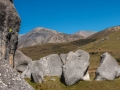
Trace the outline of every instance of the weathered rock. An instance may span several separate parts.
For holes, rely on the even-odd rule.
[[[42,66],[40,64],[38,61],[32,61],[30,65],[29,63],[29,65],[24,72],[23,72],[21,77],[24,78],[31,78],[34,82],[39,83],[43,82],[44,80],[44,75],[43,71],[41,71]]]
[[[14,5],[10,2],[13,0],[0,0],[0,30],[1,34],[0,43],[1,41],[0,46],[1,54],[2,58],[7,59],[5,60],[9,60],[10,65],[13,66],[14,66],[14,55],[17,47],[18,39],[18,33],[20,25],[20,18],[15,8],[14,9]],[[11,28],[11,32],[10,30]]]
[[[116,61],[110,54],[106,52],[107,53],[103,53],[101,56],[100,64],[98,68],[97,67],[96,76],[95,80],[99,81],[100,80],[113,80],[118,77],[120,76],[120,67]]]
[[[18,38],[18,33],[20,24],[20,20],[19,16],[16,11],[12,2],[12,0],[0,0],[0,59],[1,57],[0,62],[0,90],[34,90],[25,80],[20,78],[20,76],[18,72],[12,68],[14,64],[14,57],[17,46]],[[9,59],[9,63],[8,61]]]
[[[34,62],[33,60],[27,67],[21,75],[22,78],[31,78],[31,74],[33,69],[32,70]]]
[[[60,58],[61,58],[63,64],[65,64],[66,60],[67,54],[60,54]]]
[[[30,63],[31,63],[32,59],[23,54],[21,51],[17,50],[15,54],[15,67],[17,71],[23,72]]]
[[[10,66],[8,62],[3,59],[1,59],[0,62],[0,90],[35,90],[23,79],[21,79],[19,73]]]
[[[77,50],[76,52],[69,52],[67,55],[66,60],[62,60],[66,62],[64,63],[63,68],[63,77],[64,75],[66,85],[72,85],[79,81],[80,80],[89,80],[88,68],[89,66],[89,58],[90,56],[88,55],[90,54],[85,51],[81,50]]]
[[[45,71],[41,70],[42,67],[38,61],[33,61],[33,64],[31,70],[32,68],[31,74],[33,81],[37,83],[40,83],[44,81],[44,73],[43,72]]]
[[[36,61],[32,61],[31,65],[28,66],[26,70],[22,73],[22,78],[31,78],[32,75],[33,80],[37,83],[42,83],[40,82],[44,81],[44,76],[56,76],[61,77],[62,71],[62,63],[59,56],[56,54],[53,54],[49,55],[40,59],[41,60]]]

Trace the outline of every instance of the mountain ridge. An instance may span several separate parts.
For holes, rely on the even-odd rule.
[[[37,45],[48,43],[60,43],[72,41],[86,38],[80,35],[74,34],[66,34],[58,32],[54,30],[44,28],[40,27],[38,27],[36,28],[24,35],[19,38],[18,48],[19,47],[20,48],[32,46]]]
[[[119,30],[120,30],[120,26],[115,26],[113,27],[107,28],[103,30],[92,35],[88,37],[86,38],[88,39],[96,39],[104,37],[110,34]]]

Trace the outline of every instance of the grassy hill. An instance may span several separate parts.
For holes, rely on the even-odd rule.
[[[104,52],[109,52],[117,61],[120,65],[120,29],[119,31],[115,31],[111,33],[103,35],[100,33],[102,36],[98,38],[99,37],[95,38],[97,35],[94,36],[94,40],[93,38],[90,38],[82,40],[78,40],[73,42],[57,44],[48,44],[36,46],[20,49],[23,53],[30,57],[34,60],[37,60],[42,57],[53,53],[61,54],[62,53],[68,53],[70,51],[75,51],[80,48],[81,49],[86,51],[90,53],[90,64],[89,71],[91,79],[92,80],[93,80],[95,76],[95,72],[99,64],[100,59],[100,55]],[[66,86],[62,83],[60,82],[59,78],[55,77],[46,77],[47,82],[45,82],[41,84],[36,84],[32,82],[28,79],[26,79],[35,89],[36,90],[120,90],[120,78],[117,79],[112,81],[87,81],[81,81],[76,84],[72,86]],[[51,78],[54,78],[55,80],[56,81],[52,81]]]
[[[80,46],[86,45],[88,43],[95,41],[95,39],[82,39],[84,40],[79,40],[71,42],[65,43],[51,43],[39,45],[34,46],[20,49],[24,54],[30,57],[34,60],[39,60],[41,58],[50,54],[56,54],[67,53],[76,49],[80,48]]]

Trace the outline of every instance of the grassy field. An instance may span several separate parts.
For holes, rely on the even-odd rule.
[[[116,79],[112,81],[106,81],[108,80],[104,81],[81,81],[77,83],[76,84],[71,86],[67,86],[60,82],[60,79],[56,77],[45,77],[45,81],[46,79],[47,81],[40,84],[36,84],[36,83],[30,81],[30,79],[26,79],[26,82],[27,80],[29,84],[35,88],[35,90],[120,90],[120,79]]]
[[[89,71],[91,79],[91,81],[81,81],[76,84],[72,86],[66,86],[62,83],[61,83],[59,78],[55,77],[50,77],[45,77],[46,80],[47,81],[41,84],[37,84],[30,81],[30,79],[26,79],[30,84],[31,85],[36,89],[34,90],[120,90],[120,78],[116,79],[112,81],[93,81],[93,80],[95,77],[95,72],[99,64],[100,59],[100,55],[105,52],[109,52],[117,61],[120,65],[120,31],[117,31],[105,37],[100,37],[102,38],[91,40],[93,39],[87,40],[78,40],[73,42],[58,44],[48,44],[36,46],[20,49],[23,53],[30,57],[34,60],[38,60],[38,59],[47,55],[55,53],[59,54],[64,53],[68,53],[70,51],[76,51],[77,49],[81,49],[86,51],[90,53],[90,64]],[[51,80],[51,78],[53,79],[54,78],[56,80]],[[110,39],[105,39],[108,38]]]

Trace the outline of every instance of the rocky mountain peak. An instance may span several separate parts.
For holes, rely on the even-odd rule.
[[[116,31],[120,30],[120,26],[115,26],[113,27],[108,28],[105,30],[110,31]]]
[[[34,29],[28,33],[19,38],[19,45],[18,43],[19,48],[27,47],[37,45],[48,43],[60,43],[72,41],[82,39],[84,39],[84,37],[80,35],[75,34],[69,35],[71,34],[66,34],[58,32],[54,30],[48,29],[42,27],[38,27]]]
[[[80,35],[86,38],[95,33],[97,32],[93,31],[79,30],[81,31],[79,31],[76,33],[74,34]]]

